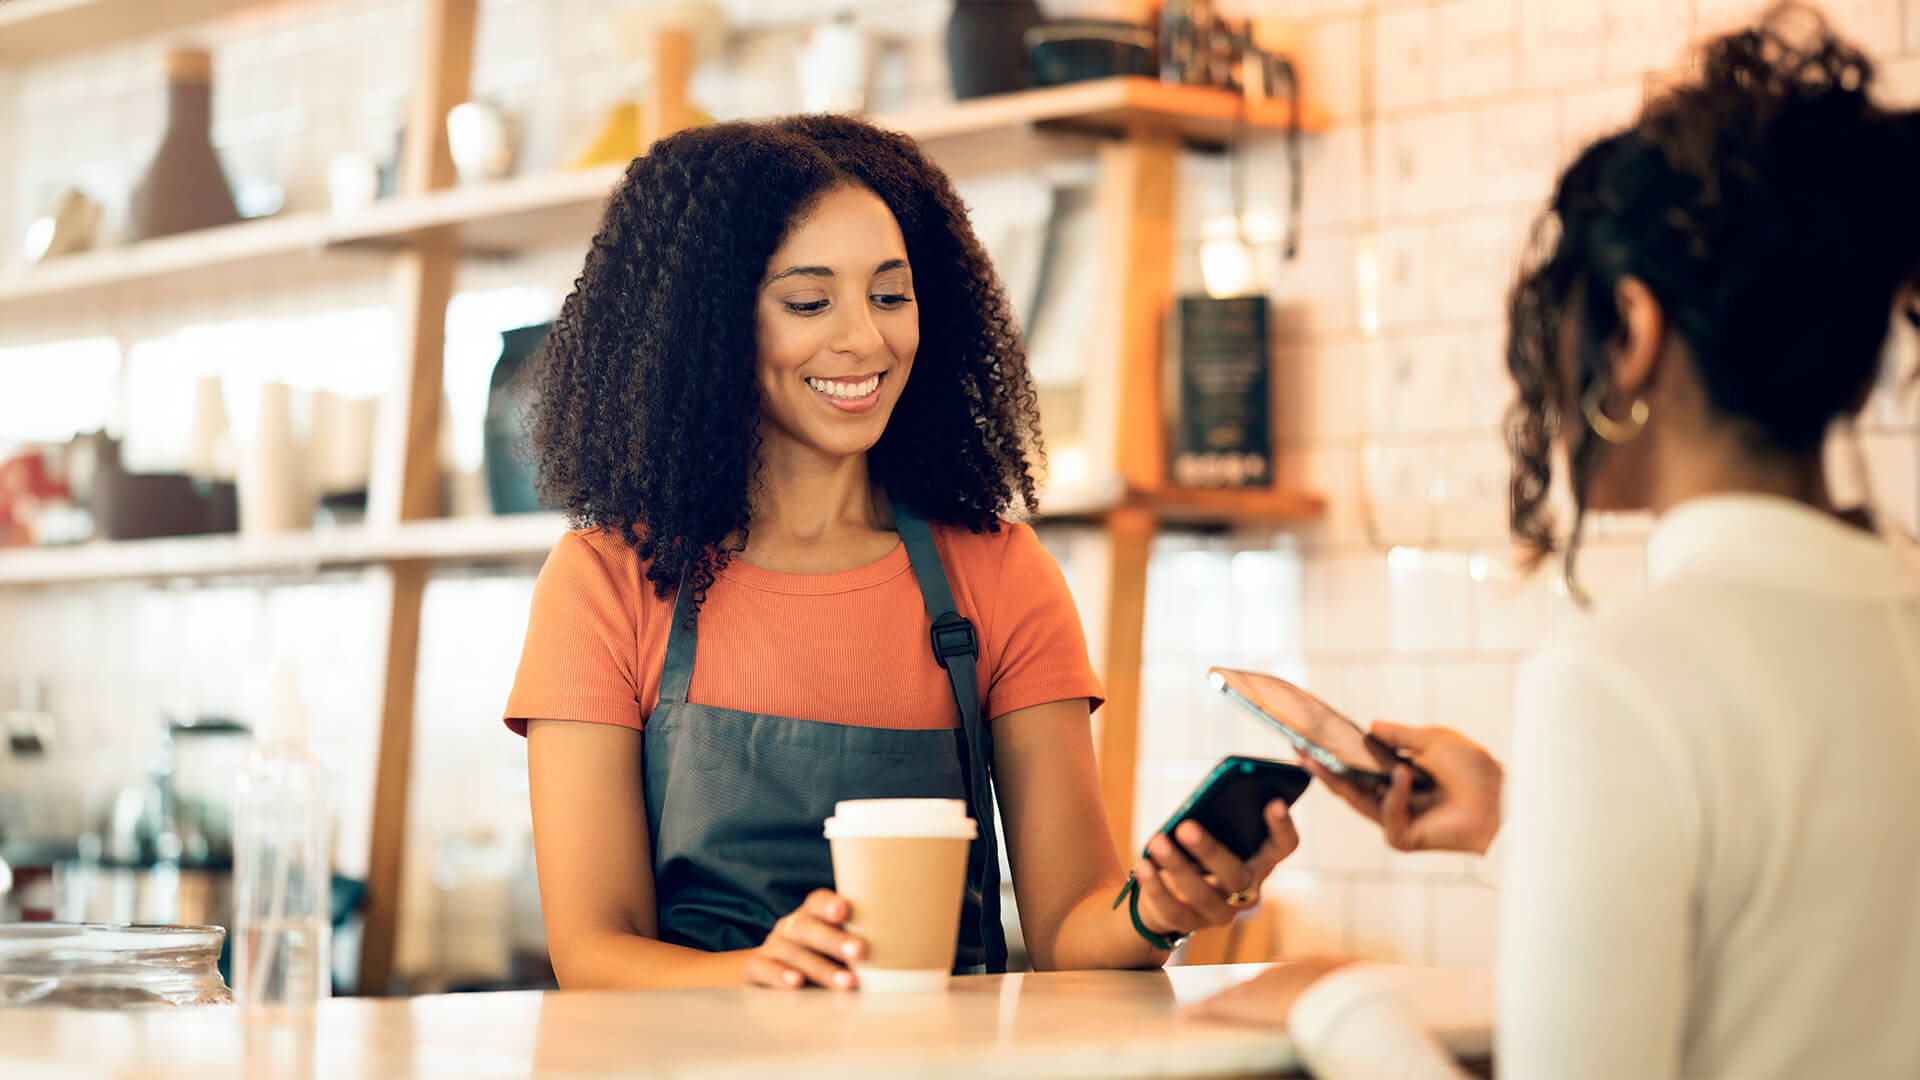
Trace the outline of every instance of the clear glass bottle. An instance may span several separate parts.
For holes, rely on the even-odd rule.
[[[222,1004],[230,999],[217,967],[224,932],[218,927],[35,923],[0,924],[0,1007],[32,1006],[107,1009]]]
[[[308,1012],[330,995],[331,872],[325,770],[307,746],[305,713],[292,672],[282,672],[279,705],[238,784],[234,808],[234,999],[244,1009],[268,1014]]]

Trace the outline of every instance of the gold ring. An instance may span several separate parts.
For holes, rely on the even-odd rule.
[[[1226,894],[1225,901],[1229,907],[1238,908],[1249,906],[1256,900],[1257,894],[1251,889],[1237,890]]]

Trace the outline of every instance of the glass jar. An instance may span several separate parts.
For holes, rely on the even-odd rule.
[[[226,931],[220,927],[70,923],[21,923],[0,925],[0,1007],[30,1006],[113,1009],[229,1003],[232,997],[217,968]]]

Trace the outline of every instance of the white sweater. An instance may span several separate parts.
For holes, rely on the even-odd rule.
[[[1581,623],[1525,665],[1517,689],[1515,747],[1507,769],[1496,1064],[1502,1075],[1524,1078],[1798,1077],[1920,1077],[1920,578],[1887,543],[1786,499],[1728,496],[1692,501],[1664,516],[1648,544],[1649,593]],[[1330,1078],[1458,1075],[1363,968],[1323,979],[1295,1005],[1292,1036],[1317,1075]]]

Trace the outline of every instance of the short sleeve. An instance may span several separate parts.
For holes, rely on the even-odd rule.
[[[524,736],[529,719],[554,719],[609,723],[639,729],[643,724],[636,677],[638,641],[633,594],[637,568],[615,562],[577,531],[564,535],[546,561],[535,584],[524,647],[505,712],[506,724]]]
[[[987,626],[989,671],[987,693],[989,719],[1027,707],[1084,697],[1095,710],[1103,702],[1102,689],[1090,663],[1083,625],[1062,571],[1028,524],[1008,525]]]

